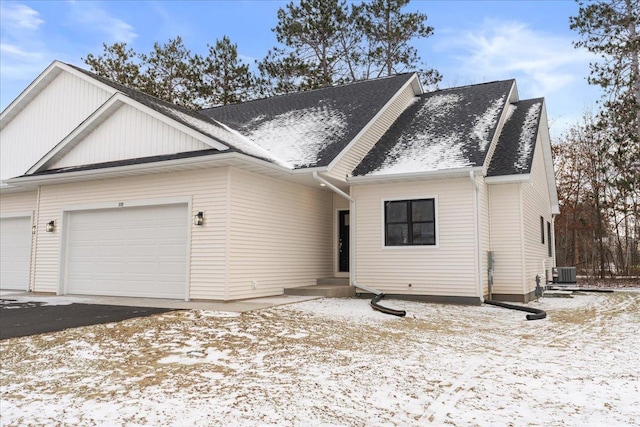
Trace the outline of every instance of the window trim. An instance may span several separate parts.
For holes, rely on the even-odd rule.
[[[543,216],[540,216],[540,226],[541,240],[541,244],[545,244],[545,232],[546,234],[545,225],[545,220]]]
[[[548,257],[553,257],[552,236],[552,229],[551,222],[548,221],[546,222],[547,226],[547,239]]]
[[[383,198],[380,205],[381,219],[381,248],[384,250],[429,250],[439,248],[440,239],[439,234],[439,210],[438,197],[435,195],[421,195],[417,196],[412,195],[408,196]],[[415,201],[424,200],[427,199],[432,199],[434,204],[435,245],[430,245],[426,244],[422,245],[402,245],[386,246],[386,210],[385,206],[386,202],[407,201]]]

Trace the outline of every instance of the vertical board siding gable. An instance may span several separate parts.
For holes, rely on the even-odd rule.
[[[0,146],[0,169],[3,178],[15,177],[23,174],[54,147],[109,98],[110,93],[94,84],[67,72],[62,72],[37,96],[1,131],[0,138],[2,142]]]
[[[140,110],[129,105],[125,104],[109,117],[60,159],[50,167],[52,169],[151,156],[199,150],[212,147]]]

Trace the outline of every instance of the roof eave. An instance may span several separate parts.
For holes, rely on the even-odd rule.
[[[12,188],[16,191],[33,188],[42,185],[47,185],[96,179],[104,179],[147,174],[169,172],[180,170],[243,165],[266,175],[283,178],[301,176],[299,171],[288,169],[273,163],[238,152],[229,152],[227,153],[217,153],[203,156],[157,161],[104,168],[89,169],[80,171],[71,171],[52,174],[26,175],[9,179],[4,182],[7,189]],[[310,176],[312,169],[303,170]],[[327,168],[313,168],[318,171],[323,171]]]

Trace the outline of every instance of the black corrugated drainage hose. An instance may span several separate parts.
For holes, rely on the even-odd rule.
[[[397,310],[379,305],[378,302],[386,295],[383,293],[379,293],[371,300],[370,304],[373,309],[381,312],[386,314],[393,315],[400,317],[406,316],[406,310]]]
[[[509,309],[517,310],[527,312],[532,314],[525,315],[527,320],[538,320],[543,319],[547,317],[547,313],[543,310],[534,308],[504,303],[496,301],[490,300],[483,300],[487,304],[492,305]]]

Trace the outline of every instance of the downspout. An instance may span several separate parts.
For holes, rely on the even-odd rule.
[[[390,314],[402,317],[406,315],[406,311],[402,310],[395,310],[380,306],[376,303],[384,297],[384,293],[378,290],[357,283],[356,274],[356,204],[355,199],[322,177],[321,178],[315,170],[312,174],[313,178],[321,184],[327,187],[340,196],[350,201],[350,225],[349,229],[350,236],[349,279],[351,286],[365,291],[374,295],[370,305],[375,309],[384,313]]]
[[[474,195],[474,199],[476,215],[476,238],[477,248],[476,246],[477,254],[477,268],[476,270],[478,293],[479,300],[481,304],[484,302],[481,271],[481,232],[480,228],[481,221],[480,216],[479,195],[480,187],[475,177],[474,171],[472,169],[469,173],[470,179],[475,189]]]

